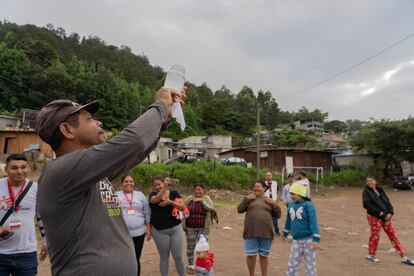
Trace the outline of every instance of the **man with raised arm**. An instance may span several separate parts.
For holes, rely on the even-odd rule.
[[[109,141],[104,141],[104,133],[101,122],[92,117],[98,109],[98,101],[82,105],[66,100],[56,100],[43,107],[37,118],[37,131],[39,136],[50,145],[58,157],[47,166],[39,179],[38,207],[45,226],[53,275],[63,276],[68,275],[137,275],[137,265],[133,242],[122,216],[117,196],[112,187],[111,180],[132,168],[144,160],[157,145],[161,131],[171,117],[171,108],[174,101],[184,102],[185,96],[185,89],[179,97],[173,89],[161,88],[155,95],[155,103],[150,106],[146,112]]]

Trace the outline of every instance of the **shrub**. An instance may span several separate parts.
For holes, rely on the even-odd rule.
[[[324,181],[324,185],[333,186],[331,185],[344,186],[360,186],[365,182],[365,178],[370,174],[366,171],[353,169],[346,169],[338,172],[334,172],[329,175],[325,176]]]
[[[159,163],[147,164],[141,164],[134,168],[129,172],[134,178],[138,186],[142,188],[147,189],[151,187],[153,177],[157,175],[165,175],[179,180],[180,185],[188,186],[192,186],[197,183],[202,183],[208,187],[231,190],[251,189],[256,179],[256,168],[248,168],[236,165],[224,165],[220,163],[204,161],[202,160],[190,164],[175,162],[168,164]],[[264,177],[266,170],[262,169],[260,179],[264,179]],[[276,181],[280,181],[280,177],[275,175],[274,178]],[[119,189],[119,182],[117,186]]]
[[[168,164],[159,163],[147,164],[141,164],[134,168],[129,172],[134,178],[138,186],[142,189],[147,190],[151,188],[153,178],[157,175],[165,175],[179,180],[179,186],[191,187],[197,183],[201,183],[210,188],[214,188],[230,190],[250,190],[256,179],[256,168],[248,168],[236,165],[230,166],[214,162],[202,161],[198,161],[190,164],[176,162]],[[335,185],[338,186],[359,186],[364,183],[365,178],[370,174],[366,171],[351,169],[346,169],[341,171],[329,174],[325,173],[323,183],[329,186]],[[277,174],[273,174],[273,179],[283,186],[287,182],[285,177],[284,183],[281,182],[281,176]],[[316,183],[316,176],[311,173],[308,176],[311,183]],[[264,180],[267,169],[262,169],[260,175],[260,179]],[[119,182],[115,183],[116,189],[120,189]],[[318,184],[322,183],[320,179]]]

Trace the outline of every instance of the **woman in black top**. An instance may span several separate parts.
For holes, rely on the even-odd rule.
[[[379,239],[379,233],[382,227],[388,236],[395,249],[399,253],[402,258],[401,262],[410,265],[414,265],[414,261],[404,255],[405,251],[397,237],[391,221],[391,219],[394,213],[393,207],[383,188],[378,186],[375,178],[371,176],[366,178],[366,186],[363,192],[363,206],[367,211],[367,217],[371,230],[371,235],[369,239],[369,254],[366,259],[375,262],[379,262],[379,259],[375,255]]]
[[[173,212],[174,208],[183,211],[185,207],[180,194],[176,191],[168,189],[170,179],[160,176],[154,177],[153,186],[153,192],[150,193],[149,197],[151,212],[151,218],[150,222],[152,226],[152,234],[160,256],[160,271],[162,276],[168,276],[169,259],[170,251],[175,262],[176,269],[179,276],[184,276],[185,269],[182,257],[183,245],[183,231],[181,223],[181,220],[173,216]]]

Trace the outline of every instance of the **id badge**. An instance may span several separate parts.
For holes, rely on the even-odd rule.
[[[22,224],[22,222],[20,221],[15,220],[17,221],[11,221],[9,224],[9,228],[12,230],[16,230],[21,228]]]
[[[134,215],[135,214],[135,210],[131,208],[130,207],[127,211],[127,214],[130,215]]]

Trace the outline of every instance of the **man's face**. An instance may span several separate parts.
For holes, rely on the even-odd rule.
[[[271,172],[267,172],[265,178],[266,176],[266,181],[272,181],[272,173]]]
[[[11,184],[22,184],[27,176],[29,172],[29,167],[27,163],[27,161],[21,160],[12,160],[6,165],[5,170],[10,180]]]
[[[99,144],[105,141],[105,133],[102,128],[102,124],[99,120],[95,120],[91,114],[85,110],[81,110],[79,113],[78,123],[78,127],[74,130],[75,135],[75,139],[82,145],[91,146]]]
[[[291,184],[294,182],[294,178],[292,177],[288,177],[288,183]]]

